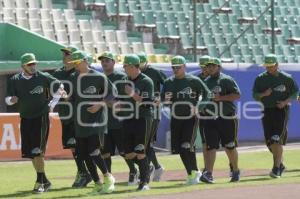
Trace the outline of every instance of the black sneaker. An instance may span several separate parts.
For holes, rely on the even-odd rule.
[[[130,186],[137,185],[139,180],[139,175],[137,170],[135,173],[129,173],[128,186]]]
[[[280,168],[276,167],[273,167],[270,173],[269,172],[270,177],[275,178],[280,178],[281,176],[281,172]]]
[[[92,179],[89,173],[84,173],[80,174],[77,174],[75,181],[72,186],[74,188],[81,188],[86,187],[88,183],[89,183],[93,180]]]
[[[239,182],[240,180],[240,171],[239,170],[237,171],[232,171],[231,179],[230,182]]]
[[[205,183],[212,184],[214,183],[213,177],[211,172],[206,171],[203,173],[202,174],[200,178],[200,182],[201,181]]]
[[[149,183],[141,182],[140,182],[138,187],[137,190],[138,191],[145,191],[150,189],[149,185],[147,184]]]
[[[36,182],[34,186],[33,193],[39,193],[37,194],[42,193],[44,192],[44,187],[42,183]]]
[[[282,163],[280,165],[280,175],[282,175],[282,174],[286,169],[285,165]]]
[[[49,191],[52,185],[51,182],[47,181],[49,182],[47,182],[43,184],[44,188],[44,192],[45,192]]]

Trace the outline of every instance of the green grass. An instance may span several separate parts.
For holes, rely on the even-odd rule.
[[[35,178],[35,173],[30,162],[16,162],[0,163],[0,174],[1,178],[0,189],[0,198],[16,198],[20,197],[31,198],[78,198],[76,197],[93,198],[87,194],[91,191],[92,183],[86,188],[82,189],[71,189],[70,186],[72,183],[76,172],[74,164],[72,160],[59,160],[55,161],[46,161],[46,168],[47,174],[53,185],[53,187],[51,191],[42,195],[33,195],[31,192]],[[216,184],[212,185],[201,184],[192,186],[184,186],[184,175],[181,181],[171,181],[155,183],[151,183],[151,190],[144,192],[136,192],[134,187],[130,187],[126,186],[126,182],[117,183],[116,190],[113,194],[101,196],[101,198],[126,198],[135,196],[164,194],[177,193],[197,190],[223,188],[242,186],[252,186],[276,184],[283,184],[300,183],[300,169],[299,171],[300,160],[299,156],[300,150],[289,150],[284,153],[285,160],[288,170],[281,179],[271,179],[267,174],[267,170],[265,176],[254,176],[242,177],[240,183],[228,183],[229,178],[216,178]],[[249,153],[244,153],[240,154],[240,167],[242,171],[260,169],[270,169],[272,162],[270,153],[266,152],[253,152]],[[178,156],[160,156],[159,159],[166,170],[173,170],[184,169]],[[215,170],[228,170],[228,161],[223,152],[217,156],[217,160],[215,166]],[[122,172],[129,172],[122,158],[113,158],[113,171]],[[204,165],[200,153],[197,157],[200,168]],[[93,196],[95,198],[100,196]]]

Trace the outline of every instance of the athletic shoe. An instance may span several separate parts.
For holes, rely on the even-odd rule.
[[[104,182],[103,187],[101,191],[102,194],[107,194],[112,193],[115,189],[114,182],[115,184],[115,179],[110,173],[109,175],[104,177]]]
[[[140,182],[138,187],[137,190],[138,191],[145,191],[150,189],[149,185],[147,184],[149,183],[144,182]]]
[[[73,183],[72,187],[77,188],[82,188],[88,186],[86,185],[92,181],[92,179],[89,173],[84,173],[82,174],[77,175],[80,176],[78,177],[76,176],[75,182]]]
[[[230,182],[239,182],[240,180],[240,171],[239,170],[237,171],[232,171],[232,174]]]
[[[149,168],[149,179],[153,179],[154,174],[155,170],[155,167],[152,165],[150,165]]]
[[[201,181],[205,183],[212,184],[214,183],[213,177],[211,172],[205,171],[207,172],[202,173],[202,176],[200,178]]]
[[[52,185],[50,181],[47,182],[43,184],[44,188],[44,192],[46,192],[50,190]]]
[[[153,179],[151,179],[155,182],[159,182],[164,171],[164,169],[162,166],[159,168],[154,170]]]
[[[77,188],[80,180],[80,176],[81,177],[79,172],[77,172],[75,179],[72,185],[72,187],[76,188],[76,186]]]
[[[43,193],[44,191],[44,187],[42,183],[36,182],[34,186],[33,193]]]
[[[199,176],[200,178],[201,172],[197,171],[194,171],[194,169],[190,175],[188,175],[186,182],[187,185],[194,185],[199,183]],[[200,173],[200,175],[198,174]]]
[[[128,187],[129,186],[137,185],[139,180],[139,174],[137,170],[135,173],[129,173]]]
[[[282,174],[286,169],[285,165],[282,163],[280,165],[280,177]]]
[[[101,193],[99,192],[101,192],[103,188],[103,184],[100,182],[96,182],[94,185],[94,187],[92,191],[89,195],[97,195]]]
[[[230,170],[229,173],[229,177],[232,177],[233,173],[233,167],[231,163],[229,165]]]
[[[269,172],[270,177],[275,178],[280,178],[281,176],[281,172],[280,168],[276,167],[273,167],[270,173]]]

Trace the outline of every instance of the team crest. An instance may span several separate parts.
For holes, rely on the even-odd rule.
[[[212,90],[213,93],[220,93],[222,90],[223,89],[219,86],[215,86]]]
[[[84,90],[83,93],[86,94],[94,94],[98,91],[97,90],[95,86],[90,86]]]
[[[192,88],[191,87],[187,87],[178,92],[178,94],[186,94],[191,95],[192,93]]]
[[[274,91],[281,92],[285,92],[286,90],[286,86],[282,84],[278,86],[273,89]]]
[[[32,91],[31,89],[30,94],[33,94],[31,95],[36,94],[42,94],[44,90],[42,86],[39,86],[35,87]]]

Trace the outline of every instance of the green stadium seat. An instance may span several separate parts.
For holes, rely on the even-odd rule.
[[[263,54],[265,55],[271,53],[271,47],[267,44],[263,44],[265,45],[262,45]]]
[[[233,32],[236,36],[240,34],[242,32],[241,27],[241,25],[239,24],[233,24],[232,27]]]
[[[286,39],[291,37],[291,34],[289,30],[290,26],[287,24],[281,24],[281,28],[282,34]]]
[[[207,33],[204,33],[203,35],[204,41],[206,45],[206,46],[211,45],[215,45],[215,41],[211,34]]]
[[[208,14],[209,13],[213,13],[213,12],[212,8],[210,4],[203,4],[204,10],[204,12]]]
[[[277,42],[279,45],[286,45],[287,43],[287,42],[286,38],[282,35],[278,35],[276,36]]]
[[[278,55],[283,55],[283,50],[281,46],[279,45],[275,45],[275,54]]]
[[[183,22],[188,23],[189,19],[188,21],[188,18],[184,12],[177,12],[175,16],[176,16],[177,20],[177,22]]]
[[[286,16],[290,14],[289,11],[288,7],[280,7],[281,13],[282,16]]]
[[[243,62],[241,55],[233,55],[233,59],[235,63],[239,63]]]
[[[156,22],[166,22],[165,12],[160,10],[155,12]]]
[[[243,44],[245,45],[240,45],[242,55],[244,56],[245,55],[252,55],[251,51],[248,45],[246,44],[247,45]]]
[[[190,36],[190,34],[186,33],[182,33],[181,35],[180,33],[181,41],[183,49],[188,50],[193,48],[192,43]]]
[[[189,33],[188,34],[190,33],[189,29],[190,31],[189,24],[186,22],[178,22],[178,26],[180,35],[184,33],[185,34]]]
[[[197,13],[204,13],[205,11],[204,12],[204,8],[203,4],[196,4],[196,9]]]
[[[221,26],[223,34],[232,33],[232,26],[229,24],[224,24]]]
[[[161,6],[159,2],[157,2],[151,1],[151,7],[153,11],[161,10]]]
[[[244,37],[246,36],[241,36],[237,41],[238,44],[241,45],[248,45],[248,42],[246,38]]]
[[[224,24],[229,24],[229,18],[227,14],[219,14],[219,23],[223,25]]]
[[[108,16],[116,16],[117,14],[117,10],[115,1],[111,0],[107,0],[105,1],[106,7],[106,12]]]
[[[133,10],[134,22],[135,27],[143,27],[145,26],[145,22],[143,14],[144,13],[140,10],[135,10],[134,12]]]
[[[175,22],[167,22],[168,35],[170,38],[174,38],[175,39],[179,38],[179,34],[177,26]]]
[[[228,45],[234,42],[235,40],[234,35],[231,33],[226,33],[225,36],[226,41],[227,45]]]
[[[296,60],[294,56],[287,56],[287,62],[290,63],[296,63]]]
[[[261,25],[259,24],[254,24],[253,26],[254,34],[259,35],[257,34],[262,34],[263,33],[262,30],[263,30]]]
[[[242,12],[239,5],[233,5],[232,7],[233,15],[234,13],[237,17],[241,17],[242,16]]]
[[[293,25],[291,28],[292,37],[300,38],[300,26],[298,25]]]
[[[258,55],[262,55],[263,52],[261,46],[259,45],[253,45],[251,46],[253,54],[253,55],[257,56]]]
[[[226,42],[223,36],[223,33],[215,33],[214,36],[216,44],[221,45],[223,44],[224,46],[226,43]]]
[[[151,10],[146,10],[144,11],[145,23],[146,27],[152,28],[156,26],[155,23],[154,12]]]
[[[168,32],[167,28],[165,24],[165,22],[156,22],[156,29],[158,38],[167,38],[168,36]]]
[[[295,54],[298,56],[300,56],[300,45],[296,45],[294,46],[295,48]]]
[[[254,34],[246,34],[246,37],[249,45],[258,44],[257,38],[256,38]]]
[[[218,46],[218,47],[221,58],[232,58],[231,54],[230,53],[230,49],[228,49],[228,46],[224,44],[222,45],[223,44],[219,45]],[[223,53],[222,55],[220,54]]]
[[[287,61],[283,55],[278,55],[277,58],[279,63],[286,63]]]
[[[257,2],[260,7],[267,6],[269,5],[269,0],[258,0]]]
[[[177,12],[171,11],[167,11],[166,13],[166,17],[168,22],[175,22],[176,20],[175,13]]]
[[[261,13],[260,7],[255,4],[252,4],[251,11],[252,9],[252,16],[258,17]]]
[[[170,11],[171,8],[169,3],[161,3],[161,9],[164,11]]]
[[[210,27],[211,25],[211,29],[214,34],[216,33],[220,33],[221,30],[219,24],[211,24]]]
[[[243,55],[244,61],[246,63],[253,63],[253,56],[251,55]]]
[[[201,48],[206,45],[205,44],[205,43],[203,38],[201,34],[200,33],[196,33],[197,41],[196,40],[197,46],[197,48]]]
[[[130,15],[129,8],[127,5],[127,1],[125,0],[120,0],[119,3],[119,15],[122,16],[128,16]]]
[[[237,15],[235,14],[230,14],[229,17],[229,22],[231,25],[236,24],[240,24],[238,22]]]
[[[238,1],[240,6],[243,5],[248,5],[248,0],[240,0]]]
[[[129,0],[128,3],[129,10],[132,14],[135,10],[139,10],[139,9],[135,0]]]
[[[185,13],[189,13],[192,9],[192,6],[189,4],[183,3],[182,6],[183,10]]]
[[[204,26],[200,24],[201,28],[201,32],[204,33],[212,34],[212,30],[208,24],[204,25]],[[190,27],[192,27],[191,24]]]
[[[287,5],[287,6],[291,7],[295,7],[296,5],[295,0],[288,0],[286,1]],[[298,1],[299,0],[297,0],[297,1]]]
[[[287,21],[285,17],[283,16],[276,16],[275,20],[278,22],[276,23],[280,25],[283,24],[287,24]]]
[[[144,11],[153,9],[151,7],[151,6],[150,2],[146,0],[147,1],[141,0],[140,3],[141,9]]]
[[[289,45],[285,45],[281,48],[283,48],[283,52],[284,56],[294,55],[293,54],[293,53]]]
[[[172,10],[175,11],[183,11],[183,9],[181,5],[181,3],[175,2],[172,1]]]
[[[285,7],[286,5],[286,0],[277,0],[277,6],[281,7]]]
[[[220,6],[218,0],[209,0],[209,2],[212,8],[219,8]]]
[[[235,44],[230,47],[230,51],[233,56],[236,55],[241,55],[241,51],[238,45]]]
[[[295,17],[291,15],[288,15],[287,18],[287,23],[290,25],[295,25],[297,21]]]
[[[262,64],[263,62],[263,56],[261,55],[255,55],[255,63],[258,64]]]
[[[215,46],[216,45],[207,45],[208,49],[208,55],[214,57],[219,57],[219,54]]]

